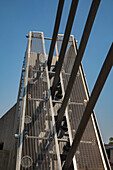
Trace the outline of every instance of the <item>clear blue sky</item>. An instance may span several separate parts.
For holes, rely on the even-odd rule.
[[[0,0],[0,117],[10,108],[16,103],[19,85],[21,71],[24,54],[26,48],[27,40],[25,36],[30,30],[35,31],[42,31],[46,37],[51,37],[53,31],[56,13],[57,10],[58,0]],[[90,92],[92,91],[94,84],[110,47],[113,40],[113,0],[102,0],[96,18],[87,46],[84,56],[83,61],[83,65]],[[104,87],[104,88],[98,101],[96,105],[95,110],[100,129],[103,137],[104,142],[107,143],[110,136],[113,136],[113,68]],[[78,47],[79,45],[84,26],[92,0],[80,0],[74,22],[72,32],[78,41]],[[65,27],[70,6],[72,0],[65,0],[65,4],[61,23],[59,33],[64,33]]]

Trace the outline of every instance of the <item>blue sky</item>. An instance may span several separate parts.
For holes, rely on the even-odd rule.
[[[30,30],[35,31],[40,31],[44,32],[44,36],[51,37],[53,32],[54,25],[57,8],[58,0],[10,0],[0,0],[0,63],[0,118],[9,109],[16,103],[19,85],[21,71],[24,54],[27,44],[27,40],[25,36]],[[95,82],[106,56],[113,41],[113,0],[102,0],[93,26],[84,56],[83,61],[83,65],[89,89],[90,93],[92,90]],[[113,136],[113,73],[113,69],[112,69],[101,94],[95,107],[95,111],[104,142],[107,143],[110,136]],[[80,0],[75,18],[73,25],[72,32],[78,41],[78,47],[79,45],[85,23],[91,3],[91,0]],[[64,33],[71,2],[71,0],[66,0],[65,2],[59,33]]]

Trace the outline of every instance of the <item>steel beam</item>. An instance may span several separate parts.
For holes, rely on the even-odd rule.
[[[35,38],[41,39],[41,37],[35,36],[33,35],[30,37]],[[44,37],[45,40],[52,40],[52,38],[48,37]],[[57,38],[57,41],[62,41],[62,40]],[[29,35],[26,35],[26,38],[29,38]],[[72,40],[69,40],[69,42],[72,42]]]
[[[29,62],[31,50],[31,31],[29,34],[28,47],[27,51],[26,66],[25,78],[24,85],[24,93],[22,105],[22,109],[20,117],[19,132],[19,136],[17,146],[17,151],[16,166],[16,170],[20,170],[21,162],[22,147],[23,143],[22,142],[23,138],[24,126],[25,112],[26,104],[27,90],[28,78]]]
[[[61,170],[62,169],[61,164],[60,151],[58,143],[57,132],[56,134],[55,120],[55,115],[53,107],[52,99],[50,87],[49,73],[48,72],[47,62],[45,62],[45,67],[47,79],[48,91],[50,95],[49,100],[51,113],[52,119],[53,132],[54,138],[53,139],[55,140],[55,144],[57,159],[58,169]],[[46,53],[45,48],[44,37],[44,35],[42,39],[43,45],[43,47],[45,59],[46,59]],[[49,146],[53,143],[52,142],[47,145]],[[48,146],[47,148],[49,148]]]
[[[68,18],[66,27],[63,40],[59,56],[58,62],[56,68],[55,77],[53,82],[52,89],[51,94],[52,92],[52,97],[54,96],[55,92],[59,79],[59,77],[61,69],[65,54],[67,46],[69,39],[69,38],[71,31],[75,15],[78,3],[78,0],[72,0],[71,6]]]
[[[58,33],[60,22],[63,8],[64,2],[64,0],[59,0],[59,2],[57,12],[55,24],[53,34],[50,48],[49,52],[47,66],[48,64],[48,70],[50,70],[52,59],[54,51],[56,41]]]
[[[65,112],[66,107],[71,93],[74,82],[79,68],[80,63],[81,65],[81,61],[83,57],[83,56],[88,40],[90,34],[94,21],[99,5],[101,0],[93,0],[88,16],[85,27],[83,33],[80,44],[79,49],[77,53],[77,54],[72,70],[71,75],[69,79],[69,81],[65,94],[64,98],[59,114],[56,126],[57,126],[57,132],[59,131],[63,117],[63,116]]]
[[[86,107],[81,120],[76,133],[75,136],[74,140],[73,141],[72,146],[66,159],[66,161],[64,165],[63,169],[67,170],[69,168],[72,161],[74,155],[79,144],[83,134],[88,122],[92,112],[93,112],[93,110],[98,99],[104,85],[111,69],[113,65],[113,42],[106,58],[101,70],[94,87],[90,97],[89,96],[89,101]]]

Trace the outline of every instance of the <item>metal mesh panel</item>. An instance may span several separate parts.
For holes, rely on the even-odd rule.
[[[53,125],[51,119],[48,118],[51,117],[51,112],[50,107],[49,100],[47,100],[48,90],[47,77],[46,75],[44,53],[42,38],[32,38],[32,42],[30,59],[29,64],[28,82],[27,93],[26,108],[25,119],[24,130],[23,147],[22,151],[21,168],[23,170],[26,168],[30,170],[38,169],[42,170],[46,169],[53,169],[53,167],[58,170],[56,151],[54,138],[53,133]],[[33,36],[42,37],[42,33],[33,33]]]
[[[97,141],[93,126],[92,119],[90,119],[84,133],[78,148],[76,153],[75,153],[77,164],[78,169],[83,170],[89,169],[94,170],[100,169],[98,170],[104,169]],[[81,119],[87,103],[86,93],[84,88],[83,81],[81,75],[82,73],[80,69],[79,68],[75,82],[73,86],[72,92],[70,96],[70,103],[68,106],[68,111],[72,134],[73,137],[73,139],[75,134]],[[73,44],[71,44],[67,51],[63,65],[63,72],[62,74],[65,91],[67,86],[71,72],[75,57],[76,57],[76,52],[74,48]],[[60,49],[60,45],[58,45],[59,50]],[[62,43],[58,42],[56,43],[60,44]]]

